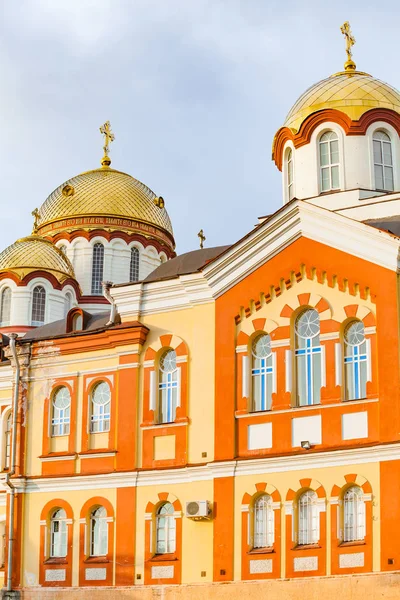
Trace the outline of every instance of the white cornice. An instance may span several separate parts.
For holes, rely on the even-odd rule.
[[[78,490],[88,490],[111,489],[131,487],[140,487],[154,485],[159,486],[190,483],[202,481],[211,481],[218,478],[251,475],[264,476],[275,473],[299,471],[310,471],[316,469],[400,460],[400,443],[368,447],[347,449],[325,452],[316,452],[278,457],[267,457],[248,460],[236,460],[217,463],[208,463],[200,466],[186,467],[174,469],[139,471],[81,476],[28,479],[13,479],[13,483],[19,492],[29,493],[58,492]],[[0,482],[5,486],[5,478],[1,478]]]
[[[287,205],[208,265],[201,272],[188,275],[183,275],[171,280],[114,287],[111,292],[116,301],[118,309],[122,317],[127,319],[140,318],[141,315],[189,308],[199,304],[211,302],[282,251],[300,237],[311,239],[354,256],[396,272],[399,266],[399,239],[389,234],[344,216],[306,202],[297,201]]]

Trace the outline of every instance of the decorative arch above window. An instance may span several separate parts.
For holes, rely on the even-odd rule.
[[[320,188],[321,192],[325,192],[340,189],[340,172],[339,139],[337,133],[333,131],[327,131],[321,135],[318,142],[319,154],[320,180]]]
[[[394,176],[393,159],[392,144],[390,136],[384,130],[378,130],[373,133],[373,153],[374,169],[375,187],[377,190],[392,191],[394,190]]]
[[[98,295],[102,294],[103,269],[104,267],[104,247],[102,243],[98,242],[93,245],[92,273],[91,294]]]
[[[296,386],[297,402],[298,406],[312,405],[320,403],[320,392],[323,382],[324,362],[324,350],[320,343],[320,320],[318,310],[311,308],[307,308],[298,315],[295,321],[295,340]]]
[[[6,287],[1,291],[0,308],[0,326],[6,326],[10,325],[11,303],[11,299],[12,295],[10,287]]]
[[[129,281],[134,282],[138,281],[139,279],[140,254],[139,249],[136,247],[132,247],[131,249],[130,268],[130,272]]]
[[[34,287],[32,294],[32,326],[38,326],[42,325],[45,321],[46,299],[46,290],[42,285],[38,285]]]

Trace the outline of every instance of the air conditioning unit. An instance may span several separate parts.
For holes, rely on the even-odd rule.
[[[207,520],[211,518],[211,513],[212,513],[211,509],[210,502],[205,500],[199,501],[192,501],[186,502],[185,516],[191,519],[196,520]]]

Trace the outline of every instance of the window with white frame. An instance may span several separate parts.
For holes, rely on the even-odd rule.
[[[39,326],[43,324],[45,320],[46,297],[46,293],[45,289],[42,285],[38,285],[33,289],[32,296],[32,326]]]
[[[108,552],[108,525],[107,512],[104,507],[100,506],[92,511],[90,517],[90,556],[106,556]]]
[[[2,290],[1,294],[0,307],[0,326],[6,326],[10,325],[11,301],[11,288],[7,287]]]
[[[175,552],[176,548],[176,522],[174,514],[174,508],[172,504],[167,502],[159,507],[156,514],[156,554],[167,554]]]
[[[63,509],[56,509],[53,513],[50,520],[50,558],[67,557],[67,542],[68,536],[67,529],[66,514]]]
[[[263,411],[271,409],[272,398],[272,394],[275,376],[273,355],[271,347],[271,337],[267,334],[262,334],[254,339],[252,346],[252,411]]]
[[[263,494],[254,500],[253,513],[253,547],[256,548],[272,547],[274,543],[274,511],[272,505],[272,499],[268,494]]]
[[[339,169],[340,165],[339,160],[339,142],[338,135],[333,131],[327,131],[320,137],[319,142],[320,181],[321,191],[322,192],[339,189],[340,185]]]
[[[360,321],[352,321],[346,328],[344,334],[344,358],[345,380],[345,396],[347,400],[352,400],[366,397],[366,387],[368,378],[369,350],[365,334],[364,324]]]
[[[374,167],[375,187],[377,190],[394,191],[394,174],[393,167],[392,144],[389,135],[384,131],[379,130],[374,132],[373,137],[373,151]]]
[[[363,492],[361,488],[357,486],[352,486],[344,493],[343,500],[343,541],[345,542],[360,541],[365,539],[365,504],[363,496]]]
[[[71,400],[70,393],[67,387],[64,386],[57,389],[53,396],[52,405],[51,435],[54,437],[59,436],[68,435],[70,432],[70,412]]]
[[[65,295],[65,315],[66,317],[69,311],[72,307],[73,300],[72,298],[72,294],[69,292],[68,291]]]
[[[109,431],[110,427],[111,392],[109,384],[106,382],[100,382],[95,385],[91,394],[91,404],[90,427],[90,432],[93,433],[105,432]]]
[[[93,247],[92,273],[91,293],[98,295],[102,294],[103,268],[104,268],[104,248],[103,244],[99,243],[95,243]]]
[[[294,173],[293,156],[293,152],[291,148],[290,148],[287,153],[286,166],[287,170],[286,175],[287,173],[287,194],[288,200],[293,199],[294,195]]]
[[[176,417],[176,410],[178,403],[178,397],[180,392],[179,369],[177,366],[176,355],[175,350],[169,349],[161,356],[159,366],[159,422],[164,423],[173,422]]]
[[[297,403],[299,406],[319,404],[320,400],[320,391],[322,382],[323,358],[323,349],[320,343],[320,321],[318,312],[314,309],[306,309],[297,318],[295,324],[295,345],[296,379]]]
[[[7,417],[5,426],[4,437],[4,469],[7,470],[10,468],[11,452],[11,441],[12,419],[12,415],[11,410]]]
[[[309,490],[300,495],[297,505],[297,544],[302,545],[316,544],[319,540],[319,513],[317,503],[318,499],[317,495],[313,490]]]
[[[129,281],[134,282],[138,281],[139,279],[139,260],[140,256],[139,249],[135,247],[131,248],[130,271],[130,277]]]

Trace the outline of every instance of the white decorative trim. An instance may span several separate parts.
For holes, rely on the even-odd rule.
[[[86,392],[87,392],[91,384],[94,380],[98,379],[97,375],[96,374],[92,377],[87,377],[86,382],[85,380],[86,386]],[[103,378],[106,379],[113,387],[114,383],[114,373],[110,373],[112,374],[108,374]],[[114,370],[113,368],[108,370],[108,373],[110,370]],[[107,369],[103,372],[107,373]]]
[[[370,338],[366,338],[366,342],[367,366],[367,382],[368,382],[372,381],[372,377],[371,358],[371,342]]]
[[[272,360],[272,393],[276,393],[277,391],[277,367],[276,352],[272,352],[271,354]]]
[[[288,337],[287,339],[283,339],[272,341],[271,342],[271,348],[277,348],[281,347],[290,346],[290,340]]]
[[[326,386],[326,352],[325,345],[321,345],[321,388]]]
[[[250,367],[249,363],[250,363],[249,357],[247,354],[242,356],[242,397],[248,399],[250,394],[250,388],[249,373]]]
[[[177,356],[176,359],[176,364],[187,363],[188,359],[188,356],[186,355],[182,355],[184,356]]]
[[[327,333],[321,333],[320,336],[320,341],[329,341],[341,338],[339,332],[329,332]]]
[[[94,449],[93,453],[87,454],[79,454],[79,459],[94,458],[112,457],[116,456],[116,451],[106,452],[96,452]]]
[[[156,388],[156,372],[153,370],[152,372],[151,370],[149,376],[150,380],[149,389],[150,387],[149,396],[149,409],[155,411],[156,409],[156,395],[157,397]]]
[[[241,507],[241,512],[247,513],[248,511],[249,513],[249,509],[250,505],[248,504],[242,504]]]
[[[63,461],[74,460],[78,457],[77,456],[76,454],[70,454],[72,455],[64,456],[65,455],[60,456],[56,456],[52,457],[53,456],[45,457],[41,457],[39,458],[41,462],[52,462]]]
[[[335,343],[335,385],[337,386],[341,386],[342,382],[342,346],[340,342],[339,343]]]
[[[292,390],[292,351],[290,350],[286,350],[285,353],[285,391],[287,392],[291,392]]]
[[[301,416],[303,412],[305,413],[311,411],[318,411],[318,415],[320,410],[325,410],[333,408],[342,407],[349,404],[353,405],[360,404],[366,404],[379,402],[379,398],[374,398],[370,399],[354,400],[329,404],[322,404],[308,405],[292,407],[288,409],[273,410],[258,412],[251,412],[244,414],[235,415],[235,418],[238,419],[248,418],[256,416],[260,416],[268,413],[270,415],[280,414],[287,413],[292,413],[294,418]]]
[[[176,370],[177,374],[177,399],[176,406],[179,407],[181,406],[181,367],[178,366]]]
[[[150,425],[142,426],[141,429],[144,430],[153,430],[161,428],[184,427],[188,426],[188,422],[181,422],[177,423],[173,422],[171,423],[157,423]]]
[[[238,354],[241,353],[246,352],[247,354],[248,349],[247,345],[238,345],[240,346],[236,346],[235,352]]]
[[[366,327],[364,331],[365,335],[371,335],[376,334],[376,326],[369,326],[371,327]]]
[[[330,505],[339,505],[339,499],[336,495],[336,497],[331,497],[329,500]]]
[[[150,368],[154,367],[155,363],[154,359],[150,360],[147,360],[143,361],[143,367],[146,368]]]

